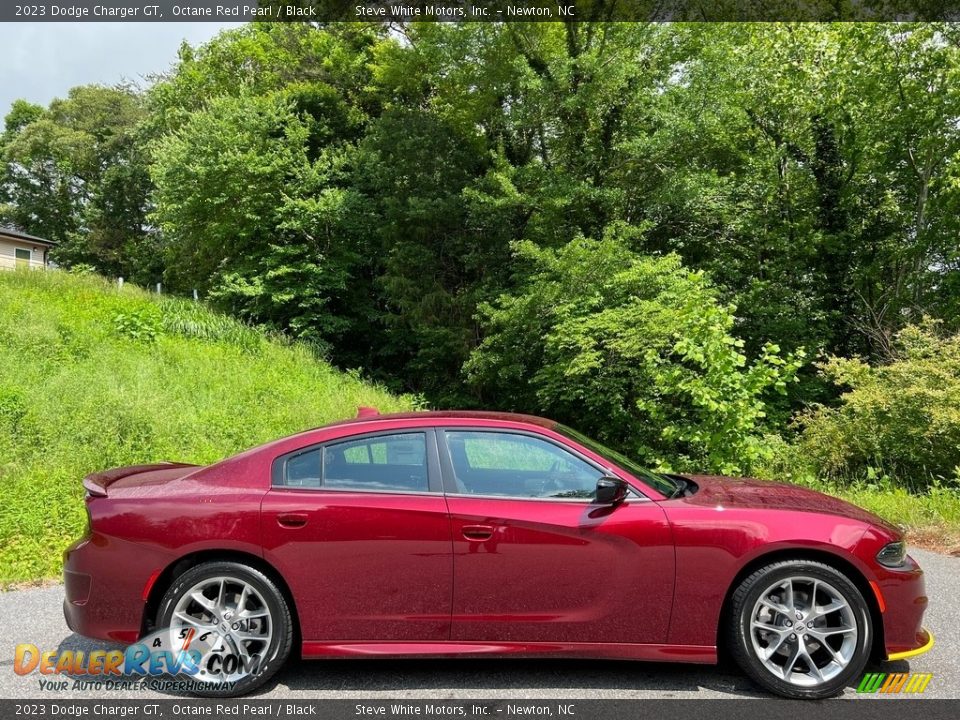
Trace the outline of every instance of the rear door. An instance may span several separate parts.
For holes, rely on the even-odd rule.
[[[669,526],[660,505],[634,492],[616,508],[592,503],[597,479],[606,471],[555,439],[520,430],[447,427],[438,436],[453,531],[454,581],[451,637],[456,641],[494,641],[580,643],[666,643],[674,588],[674,553]]]
[[[261,517],[265,557],[288,579],[298,611],[304,641],[444,641],[449,639],[452,586],[451,529],[441,483],[435,430],[419,427],[350,437],[302,448],[274,460],[272,486],[262,502]]]

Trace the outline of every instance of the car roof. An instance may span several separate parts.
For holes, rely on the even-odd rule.
[[[226,459],[233,460],[255,454],[273,451],[308,437],[313,437],[324,431],[334,431],[334,435],[331,439],[349,436],[349,432],[341,435],[335,432],[339,428],[348,428],[353,425],[366,425],[366,428],[358,430],[358,434],[377,431],[376,425],[383,422],[390,430],[390,422],[409,420],[436,420],[438,424],[447,421],[472,421],[476,420],[535,425],[550,430],[555,430],[560,423],[549,419],[531,415],[503,412],[460,410],[425,411],[381,414],[373,407],[360,407],[358,417],[342,420],[309,429],[264,443]]]
[[[375,414],[364,415],[328,424],[319,429],[351,424],[413,419],[462,420],[487,420],[523,423],[535,425],[549,429],[553,429],[558,425],[556,421],[538,416],[516,413],[492,411],[462,410],[438,410],[436,411],[423,411],[399,413]]]

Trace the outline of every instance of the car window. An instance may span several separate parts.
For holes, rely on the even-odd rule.
[[[444,432],[459,493],[519,497],[570,499],[590,499],[594,497],[597,481],[603,473],[595,467],[566,450],[546,440],[522,434],[502,432],[452,431]]]
[[[285,477],[285,484],[289,486],[308,487],[321,487],[321,448],[315,448],[290,457],[286,460]]]
[[[672,497],[680,487],[678,482],[665,475],[653,472],[643,467],[623,454],[611,449],[571,428],[559,424],[553,429],[569,438],[577,442],[629,472],[637,479],[667,496]]]
[[[367,437],[313,448],[287,458],[284,473],[284,484],[293,487],[306,487],[376,491],[428,491],[429,487],[426,457],[426,435],[421,432]]]
[[[392,490],[425,491],[429,490],[426,456],[426,437],[423,432],[368,437],[324,446],[322,487],[367,490]]]

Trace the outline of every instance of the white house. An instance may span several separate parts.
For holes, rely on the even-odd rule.
[[[49,263],[49,250],[57,244],[52,241],[29,235],[18,230],[0,226],[0,269],[11,269],[19,267],[40,268],[46,268]]]

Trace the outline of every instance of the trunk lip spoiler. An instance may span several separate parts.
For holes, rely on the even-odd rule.
[[[89,474],[82,481],[83,486],[89,495],[97,497],[106,497],[108,487],[116,481],[126,477],[146,472],[181,467],[200,467],[190,463],[185,463],[165,461],[160,463],[145,464],[115,468]]]

